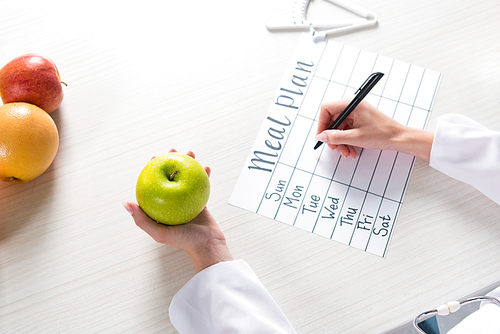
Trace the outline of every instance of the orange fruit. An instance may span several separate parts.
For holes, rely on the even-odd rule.
[[[42,109],[34,105],[26,103],[10,103],[0,106],[0,180],[5,181],[11,181],[21,183],[27,182],[39,176],[50,166],[56,155],[59,144],[59,138],[56,125],[52,118]]]

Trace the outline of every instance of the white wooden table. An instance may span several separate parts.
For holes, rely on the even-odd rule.
[[[299,333],[380,333],[413,318],[418,313],[464,295],[500,279],[500,207],[468,185],[462,184],[436,171],[420,160],[416,163],[387,257],[381,258],[227,205],[229,198],[299,36],[299,32],[272,33],[263,24],[268,17],[290,14],[292,0],[216,1],[104,1],[0,1],[0,65],[23,53],[36,52],[54,59],[67,85],[62,106],[52,115],[60,131],[60,149],[52,166],[40,177],[26,184],[0,183],[0,333],[177,333],[169,321],[168,308],[172,297],[195,273],[188,256],[172,247],[157,244],[136,226],[121,205],[121,200],[135,200],[135,180],[150,157],[175,148],[181,151],[193,150],[202,164],[212,167],[212,194],[208,205],[225,234],[234,257],[244,259],[250,264]],[[428,129],[433,131],[437,116],[452,112],[461,113],[500,131],[500,3],[496,0],[386,0],[380,1],[354,0],[378,14],[379,26],[331,39],[444,73],[444,77]],[[324,0],[313,0],[307,13],[313,18],[348,15]]]

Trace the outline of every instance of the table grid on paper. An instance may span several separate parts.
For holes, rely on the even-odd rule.
[[[356,91],[372,72],[382,72],[386,74],[365,99],[365,100],[402,124],[422,129],[426,127],[441,78],[440,73],[331,41],[326,41],[321,46],[315,45],[302,55],[298,52],[285,76],[292,78],[287,88],[278,91],[293,93],[295,113],[287,113],[286,120],[290,121],[288,132],[264,191],[260,195],[259,202],[255,212],[279,221],[380,256],[385,256],[413,167],[415,157],[403,153],[356,148],[358,155],[355,159],[341,157],[337,151],[332,151],[327,145],[323,145],[317,150],[313,150],[320,108],[323,103],[353,97]],[[290,105],[292,100],[283,95],[277,95],[276,103],[269,110],[268,119],[278,120],[277,105]],[[268,134],[280,130],[285,134],[285,126],[268,128]],[[313,61],[299,63],[307,57]]]

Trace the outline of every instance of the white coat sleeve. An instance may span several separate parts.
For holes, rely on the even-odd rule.
[[[500,205],[500,132],[493,131],[462,115],[454,114],[448,114],[439,117],[430,156],[430,166],[458,180],[471,185]]]
[[[477,311],[473,313],[466,318],[448,332],[448,334],[498,334],[500,331],[500,307],[490,303],[482,307]]]
[[[181,334],[218,333],[295,333],[294,329],[279,307],[248,264],[242,260],[235,260],[216,264],[201,271],[185,284],[174,297],[169,308],[170,321]]]
[[[448,114],[438,118],[435,136],[431,151],[430,166],[458,180],[473,186],[494,201],[500,205],[500,154],[500,132],[493,131],[462,115],[454,114]],[[500,332],[500,307],[492,304],[487,304],[466,318],[450,331],[449,334],[476,333],[488,334]],[[497,289],[494,297],[500,294]]]

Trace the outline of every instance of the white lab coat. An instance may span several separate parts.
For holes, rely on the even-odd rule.
[[[279,307],[247,263],[241,259],[233,261],[222,262],[209,267],[196,274],[174,297],[169,309],[170,321],[181,334],[244,333],[266,334],[277,333],[295,333],[294,329]]]
[[[196,334],[203,333],[295,333],[291,324],[250,267],[242,260],[235,260],[216,264],[198,273],[174,296],[169,311],[171,322],[181,334],[190,333]],[[500,205],[500,133],[492,131],[461,115],[449,114],[438,118],[436,133],[431,153],[430,166],[454,178],[470,184]],[[483,308],[476,312],[476,319],[469,318],[465,325],[472,326],[491,318],[497,310],[490,308]],[[466,333],[456,328],[456,333]]]
[[[500,204],[500,132],[493,131],[462,115],[454,114],[448,114],[438,118],[436,132],[431,152],[430,166],[458,180],[471,185],[498,204]],[[468,333],[483,334],[500,334],[500,307],[492,304],[487,304],[466,318],[451,330],[448,334],[464,334]],[[487,295],[500,298],[500,287]]]
[[[430,157],[430,166],[458,180],[471,185],[500,205],[500,132],[493,131],[462,115],[456,114],[448,114],[438,117],[436,131]]]

